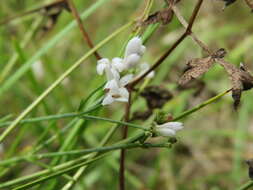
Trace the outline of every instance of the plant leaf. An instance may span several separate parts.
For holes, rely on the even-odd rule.
[[[223,60],[219,60],[220,65],[222,65],[227,72],[231,80],[232,84],[232,96],[234,100],[234,108],[236,109],[239,105],[242,91],[248,90],[252,88],[253,88],[253,77],[248,71],[242,63],[240,66],[240,68],[238,68],[232,64],[229,63]]]

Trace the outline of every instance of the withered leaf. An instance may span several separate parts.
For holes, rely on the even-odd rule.
[[[191,60],[187,63],[187,67],[179,81],[179,85],[184,86],[193,79],[195,79],[199,77],[209,70],[213,65],[215,61],[215,59],[224,57],[226,53],[224,49],[222,48],[221,48],[210,56],[203,58],[196,58]]]
[[[205,58],[196,58],[191,60],[187,63],[187,67],[185,71],[184,72],[183,76],[180,78],[179,83],[182,86],[184,86],[193,79],[195,79],[199,77],[210,69],[214,62],[213,58],[210,56],[209,56]]]
[[[45,33],[52,29],[55,25],[56,24],[59,17],[63,10],[71,11],[66,1],[64,0],[58,0],[53,3],[46,6],[42,9],[42,14],[46,16],[47,18],[46,22],[45,23],[42,27],[43,33]]]
[[[172,7],[167,7],[163,9],[159,11],[158,11],[151,15],[149,15],[147,19],[140,24],[146,26],[147,25],[156,23],[160,22],[164,25],[165,25],[171,22],[172,18],[173,18],[173,14],[174,14],[171,8]]]
[[[150,109],[159,108],[160,108],[169,100],[173,97],[172,93],[168,90],[160,86],[149,86],[148,88],[147,86],[141,94],[141,96],[145,98],[147,104]]]
[[[240,68],[238,68],[232,64],[229,63],[223,60],[219,60],[219,64],[223,66],[227,72],[232,82],[232,96],[234,100],[234,108],[236,109],[239,105],[242,91],[248,90],[252,88],[253,88],[253,77],[248,71],[242,63],[240,66]]]

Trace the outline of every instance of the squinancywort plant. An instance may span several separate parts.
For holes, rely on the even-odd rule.
[[[128,102],[129,97],[129,93],[125,86],[134,78],[134,74],[127,74],[123,76],[119,75],[124,71],[125,74],[131,70],[129,69],[135,68],[140,73],[135,76],[136,78],[149,69],[149,65],[146,63],[140,63],[141,58],[143,55],[146,49],[142,42],[140,37],[133,37],[128,43],[126,47],[125,53],[123,58],[116,57],[111,60],[104,58],[99,60],[97,66],[97,72],[99,75],[106,74],[107,82],[104,88],[106,94],[103,100],[102,105],[107,105],[112,103],[115,101],[124,102]],[[152,72],[146,77],[151,78],[154,76],[154,72]]]

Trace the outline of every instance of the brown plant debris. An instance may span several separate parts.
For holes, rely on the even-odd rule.
[[[253,86],[253,77],[245,67],[243,64],[240,64],[240,68],[239,69],[235,66],[223,60],[219,60],[219,64],[222,65],[227,72],[229,76],[232,83],[232,96],[234,100],[234,108],[236,109],[239,105],[242,91],[245,91],[251,89]]]
[[[188,83],[193,79],[195,79],[199,77],[209,70],[213,65],[215,61],[215,59],[224,57],[226,53],[224,49],[220,49],[213,54],[213,55],[203,58],[196,58],[191,60],[187,63],[187,67],[182,77],[180,78],[179,83],[181,86],[185,86]]]
[[[54,3],[44,7],[41,12],[43,12],[41,13],[47,17],[47,20],[42,28],[43,31],[46,32],[47,32],[53,28],[57,22],[58,19],[63,10],[68,10],[66,11],[70,12],[70,9],[66,1],[64,0],[59,0]]]
[[[149,109],[161,108],[165,103],[173,97],[172,93],[166,89],[160,86],[149,86],[144,89],[144,91],[140,95],[146,99],[147,106],[148,104]]]
[[[147,25],[156,23],[160,22],[164,25],[165,25],[171,22],[172,18],[173,18],[173,14],[174,14],[171,8],[172,7],[167,7],[163,9],[159,11],[158,11],[151,15],[149,15],[147,19],[140,24],[144,26],[146,26]]]

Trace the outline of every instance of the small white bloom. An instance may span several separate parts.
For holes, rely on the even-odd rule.
[[[137,54],[141,56],[143,55],[146,49],[145,46],[142,45],[142,41],[140,37],[139,39],[138,35],[137,37],[132,38],[128,43],[126,47],[125,53],[125,57],[127,57],[132,54]]]
[[[121,72],[126,69],[126,65],[123,61],[123,59],[116,57],[117,58],[113,58],[112,61],[112,67],[114,68],[119,72]]]
[[[124,63],[128,69],[133,67],[137,65],[140,61],[141,57],[137,54],[132,54],[130,55],[126,57],[125,56]]]
[[[171,136],[175,136],[177,131],[183,129],[183,124],[180,122],[169,122],[159,125],[158,124],[155,128],[155,132],[156,132],[160,135],[166,137]]]
[[[149,70],[150,67],[149,64],[145,63],[141,63],[143,64],[139,64],[141,65],[139,66],[141,71],[139,75],[140,76],[145,73],[145,72]],[[156,72],[152,71],[145,77],[149,78],[153,78],[155,74],[155,73]]]
[[[132,79],[133,78],[133,74],[130,74],[123,76],[120,80],[119,82],[121,87],[123,87],[127,85]]]
[[[45,74],[45,73],[42,62],[39,60],[37,61],[33,64],[32,65],[32,71],[37,79],[39,79],[39,80],[43,78]]]
[[[110,67],[109,64],[110,66],[110,62],[109,59],[105,58],[98,60],[97,69],[97,73],[100,75],[102,75],[107,67]]]
[[[125,77],[122,81],[112,80],[107,82],[104,88],[107,92],[107,93],[104,99],[103,100],[102,105],[107,105],[113,103],[114,101],[127,102],[128,102],[129,97],[129,93],[128,91],[123,85],[124,83],[125,85],[128,80],[129,76],[125,76]]]
[[[109,60],[110,59],[105,58],[98,60],[97,69],[97,73],[100,75],[102,75],[105,71],[108,82],[109,80],[113,80],[114,79],[119,80],[120,76],[117,70],[115,69],[117,68],[114,68]]]

